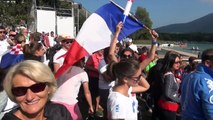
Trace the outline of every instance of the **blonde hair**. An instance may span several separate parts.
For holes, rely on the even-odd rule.
[[[13,95],[11,90],[13,86],[12,87],[13,78],[18,74],[23,75],[27,77],[35,82],[40,83],[47,83],[48,87],[50,88],[49,99],[50,99],[56,90],[57,88],[57,86],[55,78],[52,72],[48,66],[40,62],[33,60],[26,60],[24,61],[19,63],[12,67],[8,72],[4,80],[3,86],[9,98],[14,102],[16,102],[15,100],[15,96]]]

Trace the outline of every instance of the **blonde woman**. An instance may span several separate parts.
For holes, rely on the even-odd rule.
[[[42,63],[37,61],[31,60],[27,60],[19,63],[10,69],[5,78],[4,81],[3,85],[6,92],[9,98],[18,105],[17,108],[16,108],[5,114],[2,120],[48,120],[72,120],[71,116],[68,110],[62,105],[50,102],[50,99],[55,91],[56,91],[57,86],[56,85],[56,81],[53,74],[49,68],[49,67]]]

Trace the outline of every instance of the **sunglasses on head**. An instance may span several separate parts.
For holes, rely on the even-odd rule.
[[[28,89],[30,89],[33,93],[37,93],[43,91],[44,91],[45,88],[47,84],[45,83],[36,83],[38,84],[34,84],[28,87],[16,87],[12,88],[12,94],[17,97],[22,96],[26,94]]]

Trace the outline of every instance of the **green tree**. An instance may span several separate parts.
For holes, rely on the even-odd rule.
[[[28,24],[30,24],[33,20],[34,19],[30,16],[30,12],[32,5],[32,4],[34,0],[0,0],[0,24],[5,25],[3,26],[11,25],[9,26],[14,26],[18,25],[21,20],[27,21],[25,22]],[[56,7],[57,8],[62,4],[62,6],[67,6],[68,3],[69,5],[68,1],[66,5],[62,3],[59,0],[35,0],[37,5],[37,6],[48,7],[52,7],[52,8]]]
[[[141,7],[137,7],[135,14],[135,17],[145,25],[149,28],[153,27],[152,26],[152,22],[149,16],[149,14],[146,10],[146,9]],[[148,39],[150,38],[149,31],[144,28],[144,29],[138,31],[131,35],[132,38],[136,40],[143,39]]]
[[[9,25],[13,26],[18,24],[20,21],[21,20],[27,21],[27,22],[33,19],[31,18],[30,18],[29,14],[32,3],[32,0],[15,0],[17,1],[11,0],[0,0],[0,23],[4,25]]]

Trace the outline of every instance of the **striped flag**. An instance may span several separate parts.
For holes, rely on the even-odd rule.
[[[116,30],[116,26],[119,22],[123,20],[124,13],[124,9],[119,6],[113,2],[111,0],[111,2],[101,7],[87,19],[84,23],[75,40],[71,45],[71,46],[67,53],[63,66],[59,69],[55,75],[56,79],[57,78],[61,75],[72,65],[76,62],[83,57],[96,51],[104,48],[109,46],[112,38]],[[121,40],[125,38],[129,35],[138,30],[143,28],[143,24],[138,21],[133,16],[132,18],[129,14],[126,19],[125,23],[117,40]]]

